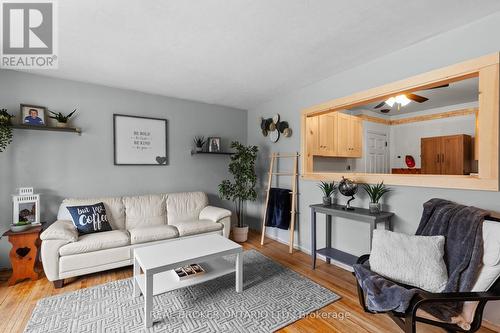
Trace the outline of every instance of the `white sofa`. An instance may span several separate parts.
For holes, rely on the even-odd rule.
[[[187,192],[125,197],[116,197],[85,199],[66,199],[60,204],[57,220],[46,229],[41,235],[41,257],[44,270],[48,280],[53,281],[56,288],[62,287],[64,279],[133,264],[133,248],[205,233],[218,233],[229,238],[231,216],[231,212],[225,209],[209,206],[207,195],[202,192]],[[109,221],[113,230],[79,236],[76,229],[71,221],[71,216],[66,207],[71,206],[95,204],[99,202],[104,203]]]

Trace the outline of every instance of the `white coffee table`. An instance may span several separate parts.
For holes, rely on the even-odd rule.
[[[235,272],[236,282],[236,292],[242,292],[243,276],[242,246],[226,238],[216,234],[210,234],[169,241],[165,243],[141,247],[134,250],[134,260],[133,277],[134,285],[133,296],[138,297],[141,293],[144,295],[145,327],[151,327],[153,323],[151,315],[153,304],[153,296],[177,289],[201,283]],[[179,281],[177,276],[173,269],[195,263],[199,264],[207,271],[199,276]],[[234,265],[221,257],[236,254],[236,264]]]

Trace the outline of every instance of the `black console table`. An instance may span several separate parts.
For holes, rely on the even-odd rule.
[[[320,204],[310,205],[311,211],[311,236],[312,260],[312,268],[315,269],[316,263],[316,258],[317,254],[325,256],[328,264],[332,259],[351,266],[355,264],[358,258],[353,255],[331,247],[331,232],[332,216],[333,216],[356,220],[370,224],[370,250],[372,240],[373,230],[377,228],[378,223],[385,223],[385,229],[393,231],[391,220],[394,213],[390,212],[381,212],[377,214],[370,213],[368,209],[360,208],[355,208],[352,210],[345,210],[343,205],[331,205],[327,206]],[[326,247],[321,249],[316,249],[316,213],[321,213],[326,215]]]

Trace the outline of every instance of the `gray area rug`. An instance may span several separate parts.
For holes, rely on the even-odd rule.
[[[253,332],[271,332],[283,327],[328,304],[339,299],[338,295],[253,250],[244,253],[244,291],[240,294],[236,293],[234,273],[205,283],[155,296],[153,316],[155,322],[152,328],[146,330],[143,325],[143,297],[132,298],[132,279],[126,279],[39,300],[26,327],[25,332]]]

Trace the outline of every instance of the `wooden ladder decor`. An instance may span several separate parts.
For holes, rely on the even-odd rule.
[[[298,159],[300,155],[297,153],[272,153],[271,158],[269,172],[269,179],[268,183],[262,224],[261,245],[264,245],[265,232],[266,228],[266,220],[271,187],[272,187],[273,176],[288,176],[292,177],[291,184],[291,192],[292,197],[291,202],[291,219],[290,224],[289,247],[289,253],[293,253],[293,246],[296,216],[297,212],[297,195],[298,173]],[[276,165],[279,158],[293,158],[293,172],[284,172],[274,171]]]

